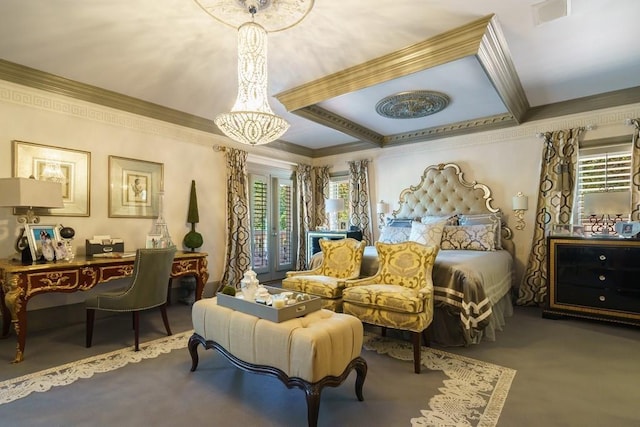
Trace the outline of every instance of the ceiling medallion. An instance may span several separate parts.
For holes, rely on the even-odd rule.
[[[314,0],[194,0],[204,11],[218,21],[234,28],[238,28],[243,24],[247,22],[247,10],[254,8],[255,12],[254,17],[254,22],[260,25],[268,32],[275,32],[287,29],[293,27],[305,18],[311,10],[314,4]]]
[[[449,97],[443,93],[431,91],[418,90],[398,93],[384,98],[377,103],[375,108],[377,113],[383,117],[395,119],[410,119],[423,117],[437,113],[446,108],[449,102]]]

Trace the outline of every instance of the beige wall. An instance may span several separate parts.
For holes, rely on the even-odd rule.
[[[163,163],[165,178],[165,217],[174,241],[179,245],[190,226],[186,221],[190,184],[192,179],[196,180],[200,219],[196,228],[204,237],[204,245],[200,250],[209,253],[210,281],[219,281],[222,274],[224,253],[225,207],[225,163],[223,154],[212,151],[215,144],[233,145],[225,138],[122,112],[6,82],[0,80],[0,177],[11,177],[11,140],[18,140],[91,152],[91,217],[43,217],[43,223],[62,223],[77,230],[74,244],[83,250],[85,239],[97,234],[108,234],[125,239],[125,250],[131,250],[144,245],[144,240],[153,223],[151,219],[108,218],[108,156],[113,155]],[[580,126],[595,125],[596,129],[586,133],[587,140],[632,133],[631,128],[623,124],[626,117],[640,117],[640,103],[625,107],[604,110],[533,123],[514,128],[385,149],[379,149],[313,160],[314,165],[333,165],[332,171],[347,170],[346,160],[367,158],[371,160],[371,189],[374,201],[383,199],[395,207],[400,190],[417,183],[425,167],[432,164],[452,162],[460,165],[468,181],[475,180],[488,185],[492,190],[496,206],[504,211],[512,228],[511,197],[520,191],[529,196],[530,205],[525,218],[528,227],[521,231],[513,230],[519,278],[530,247],[535,198],[542,145],[537,132]],[[249,149],[251,162],[289,169],[296,163],[312,161],[306,158],[271,149],[267,146]],[[20,227],[9,209],[0,208],[0,257],[12,256],[14,242]],[[30,302],[29,309],[33,309],[82,301],[87,293],[42,295]]]

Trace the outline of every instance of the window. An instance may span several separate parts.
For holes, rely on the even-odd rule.
[[[586,212],[584,201],[586,194],[605,192],[621,192],[626,194],[630,193],[631,173],[631,149],[630,144],[611,145],[581,148],[578,161],[576,203],[577,209],[574,210],[574,224],[582,224],[587,231],[591,231],[590,212]],[[623,214],[629,214],[628,210]]]
[[[348,175],[336,175],[330,177],[329,186],[329,198],[332,199],[340,198],[344,199],[345,210],[338,213],[338,223],[343,225],[339,228],[344,229],[349,223],[349,182]]]

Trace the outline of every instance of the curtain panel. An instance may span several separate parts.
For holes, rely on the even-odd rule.
[[[369,189],[368,164],[369,160],[360,160],[358,161],[352,161],[348,162],[349,166],[350,212],[350,225],[358,227],[362,232],[364,241],[369,245],[373,243],[373,236],[371,220],[371,207]]]
[[[314,191],[313,198],[315,206],[314,213],[313,228],[317,229],[321,227],[328,227],[328,222],[325,210],[325,200],[329,198],[329,182],[330,178],[329,171],[329,166],[312,167],[314,178]]]
[[[547,290],[547,243],[546,238],[553,224],[567,224],[571,223],[575,186],[579,141],[585,128],[567,129],[543,133],[543,148],[532,246],[524,275],[518,291],[519,295],[517,301],[517,305],[538,305],[544,302]]]
[[[302,164],[298,164],[295,169],[296,188],[298,197],[297,204],[297,214],[298,241],[297,260],[295,264],[296,271],[306,269],[307,262],[306,257],[307,248],[306,247],[306,233],[311,230],[313,226],[314,217],[313,188],[312,183],[313,171],[311,165]]]
[[[238,287],[245,271],[251,267],[251,258],[250,254],[251,236],[249,212],[249,198],[248,177],[246,165],[248,152],[227,147],[224,150],[226,160],[227,178],[227,204],[226,208],[227,236],[225,259],[225,266],[221,286],[228,285]]]
[[[634,130],[632,136],[632,163],[631,186],[631,215],[630,217],[631,221],[640,221],[640,118],[630,119],[630,124],[634,126]]]

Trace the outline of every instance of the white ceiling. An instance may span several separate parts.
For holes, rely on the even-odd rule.
[[[528,103],[532,108],[640,86],[640,53],[636,40],[640,0],[571,0],[569,16],[534,26],[534,8],[541,0],[317,0],[309,15],[294,28],[269,34],[269,93],[275,95],[397,51],[491,14],[495,14]],[[0,5],[0,59],[129,96],[210,120],[231,108],[236,96],[236,31],[210,17],[192,0],[1,0]],[[477,59],[471,56],[430,69],[322,100],[315,105],[360,126],[385,136],[505,113],[508,109]],[[406,90],[435,90],[446,93],[451,99],[449,108],[426,118],[403,120],[382,118],[375,111],[375,105],[381,98]],[[270,103],[276,113],[285,117],[292,125],[281,140],[312,150],[357,142],[358,138],[290,112],[274,97]]]

